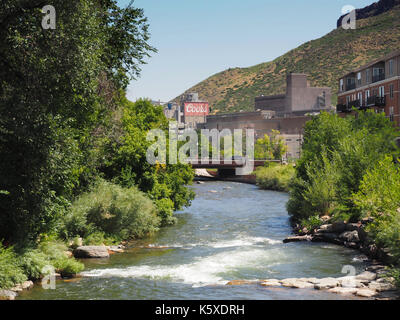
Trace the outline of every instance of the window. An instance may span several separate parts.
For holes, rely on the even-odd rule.
[[[390,84],[389,88],[390,92],[390,98],[393,99],[394,97],[394,84]]]
[[[376,82],[381,81],[385,79],[385,73],[383,68],[379,68],[373,68],[373,73],[372,82]]]
[[[379,89],[379,97],[384,97],[385,95],[385,87],[384,86],[380,86]]]
[[[395,121],[394,120],[394,107],[390,107],[389,110],[389,117],[391,122]]]
[[[357,81],[358,85],[361,85],[362,81],[361,72],[358,72],[357,75]]]
[[[349,105],[351,100],[351,98],[352,97],[348,96],[347,95],[346,100],[347,105]]]
[[[394,73],[394,61],[392,58],[389,62],[389,74],[391,77]]]
[[[358,99],[360,103],[360,107],[363,103],[363,96],[362,92],[359,92],[358,95]]]
[[[367,69],[366,72],[366,83],[370,83],[370,69]]]
[[[342,79],[340,79],[340,91],[344,91],[344,80]]]
[[[370,96],[370,90],[366,90],[365,93],[365,105],[368,105],[368,99]]]

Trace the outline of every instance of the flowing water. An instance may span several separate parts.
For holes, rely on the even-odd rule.
[[[230,286],[224,285],[231,280],[252,280],[273,278],[278,279],[298,277],[340,277],[344,265],[354,265],[359,271],[365,266],[358,252],[335,245],[311,243],[297,243],[283,244],[282,240],[290,234],[291,230],[285,205],[288,198],[287,194],[260,190],[255,186],[230,182],[208,182],[193,187],[197,195],[191,206],[176,214],[179,222],[175,226],[165,228],[152,238],[135,243],[134,247],[121,254],[115,254],[105,260],[84,260],[86,268],[83,278],[66,281],[57,281],[55,290],[45,290],[38,285],[32,290],[21,295],[18,299],[130,299],[135,300],[148,299],[182,299],[201,300],[205,299],[238,300],[252,299],[256,300],[285,299],[356,299],[310,289],[303,290],[297,289],[267,288],[254,284],[238,286]]]

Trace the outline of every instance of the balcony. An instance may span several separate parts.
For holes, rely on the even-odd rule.
[[[359,109],[361,106],[360,100],[353,100],[355,101],[350,101],[348,105],[348,108],[352,109],[353,107],[357,109]]]
[[[352,111],[351,108],[347,107],[349,106],[345,104],[337,104],[337,107],[336,108],[338,113],[347,113]]]
[[[367,98],[367,107],[385,107],[386,105],[386,101],[385,97],[372,96]]]
[[[383,73],[384,74],[373,75],[372,78],[372,83],[378,82],[384,80],[385,80],[385,74]]]
[[[346,87],[346,91],[352,90],[356,88],[356,84],[355,82],[353,83],[347,83]]]

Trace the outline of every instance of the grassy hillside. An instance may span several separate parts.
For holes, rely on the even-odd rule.
[[[400,48],[400,5],[391,10],[378,16],[357,21],[357,30],[336,29],[319,39],[308,42],[278,58],[271,62],[263,63],[252,67],[228,69],[209,78],[186,91],[194,91],[199,92],[201,98],[210,102],[214,113],[235,112],[242,110],[254,110],[254,97],[261,95],[279,94],[285,92],[285,85],[286,73],[291,72],[308,73],[312,86],[330,86],[334,95],[332,104],[336,104],[337,81],[344,73],[360,66],[374,59]],[[180,101],[178,96],[175,101]]]

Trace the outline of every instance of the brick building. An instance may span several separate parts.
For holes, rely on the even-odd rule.
[[[361,110],[372,109],[376,112],[385,112],[386,116],[398,126],[400,126],[400,50],[397,50],[379,59],[373,61],[359,68],[348,73],[339,79],[339,86],[337,112],[342,114],[351,113],[354,108]]]

